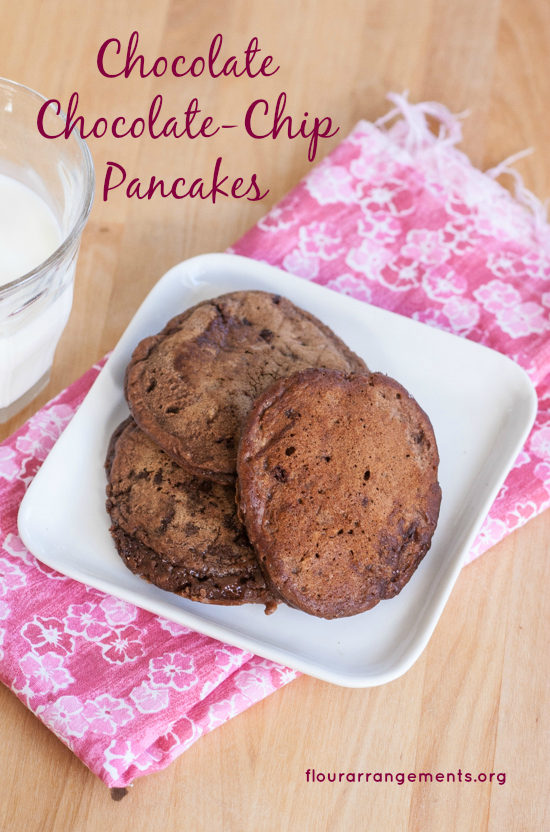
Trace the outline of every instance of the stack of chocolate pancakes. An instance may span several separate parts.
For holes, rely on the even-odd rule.
[[[172,319],[161,332],[138,343],[126,372],[125,393],[131,416],[114,431],[107,457],[107,509],[112,520],[111,533],[119,553],[131,571],[166,590],[203,603],[230,605],[261,602],[270,613],[280,602],[325,619],[355,615],[400,592],[428,550],[438,517],[440,500],[437,445],[429,419],[403,387],[389,377],[373,372],[325,325],[281,296],[255,291],[230,293],[201,303]]]

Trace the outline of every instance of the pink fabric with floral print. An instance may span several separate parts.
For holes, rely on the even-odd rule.
[[[550,233],[536,201],[518,184],[518,197],[534,209],[531,213],[487,175],[475,170],[454,145],[460,138],[459,122],[438,104],[410,105],[404,97],[391,96],[397,107],[388,117],[402,116],[389,131],[364,122],[231,250],[267,262],[339,291],[483,343],[509,355],[529,372],[538,389],[540,406],[536,425],[498,497],[470,554],[472,559],[550,504]],[[0,447],[0,679],[109,786],[124,786],[142,774],[162,769],[202,735],[298,676],[295,672],[199,634],[78,583],[39,563],[23,546],[17,534],[17,512],[22,496],[54,443],[75,412],[101,368],[97,365],[40,411]],[[436,138],[427,129],[426,114],[441,120],[441,134]]]
[[[41,410],[0,447],[0,678],[106,785],[123,787],[140,775],[162,769],[200,737],[299,675],[295,672],[195,632],[67,578],[36,560],[25,548],[17,534],[17,513],[23,494],[61,432],[74,415],[102,366],[97,365]]]

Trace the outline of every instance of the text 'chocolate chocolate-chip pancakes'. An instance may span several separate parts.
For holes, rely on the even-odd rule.
[[[241,291],[206,300],[172,319],[159,334],[144,339],[135,349],[126,373],[125,393],[132,416],[114,431],[107,457],[107,509],[112,520],[111,533],[121,558],[134,573],[166,590],[199,602],[229,605],[261,602],[271,613],[280,602],[321,618],[336,618],[357,614],[400,592],[428,550],[437,521],[441,495],[437,480],[438,454],[431,422],[408,392],[393,379],[370,370],[327,326],[283,297],[259,291]]]

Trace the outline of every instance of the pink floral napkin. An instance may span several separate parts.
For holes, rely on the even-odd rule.
[[[454,145],[460,138],[460,122],[439,104],[410,105],[403,96],[391,96],[397,107],[376,125],[363,122],[304,181],[234,246],[231,251],[268,262],[339,291],[483,343],[511,356],[529,372],[538,389],[540,407],[535,428],[500,493],[471,552],[470,560],[550,505],[550,234],[538,202],[518,183],[516,200],[493,180],[505,167],[482,175]],[[22,496],[54,443],[75,412],[101,368],[97,365],[40,411],[0,447],[0,679],[109,786],[123,787],[140,775],[162,769],[201,736],[295,678],[298,673],[196,633],[75,582],[39,563],[23,546],[17,534],[17,512]],[[427,128],[426,115],[440,120],[440,135],[436,138]],[[382,123],[397,117],[388,131]]]

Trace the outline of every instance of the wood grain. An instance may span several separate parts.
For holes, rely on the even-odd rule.
[[[428,648],[407,675],[381,688],[353,692],[303,677],[200,740],[166,771],[138,780],[122,803],[112,801],[106,788],[6,689],[0,689],[0,828],[9,832],[67,832],[211,830],[395,830],[401,832],[513,832],[550,829],[549,772],[550,699],[548,681],[550,563],[546,555],[550,517],[542,515],[463,571]],[[523,148],[533,145],[538,152],[518,164],[527,184],[542,200],[550,196],[550,75],[548,71],[550,8],[546,0],[309,0],[131,0],[74,2],[67,0],[0,0],[0,72],[64,102],[77,89],[87,119],[145,113],[154,94],[162,93],[166,112],[181,111],[195,94],[205,114],[230,120],[256,97],[274,98],[284,88],[292,111],[331,115],[340,126],[340,134],[322,144],[318,159],[336,145],[360,117],[376,118],[386,110],[385,93],[409,89],[413,100],[435,99],[458,111],[470,109],[462,147],[482,169]],[[6,437],[38,408],[114,346],[142,299],[165,270],[187,256],[227,248],[310,169],[303,142],[283,139],[256,141],[229,131],[212,139],[177,142],[105,138],[89,141],[101,185],[107,160],[119,161],[137,177],[207,175],[221,154],[227,170],[246,179],[253,171],[270,194],[262,203],[136,202],[117,192],[105,204],[99,192],[83,238],[72,315],[60,344],[48,390],[0,431]],[[215,34],[222,31],[228,54],[241,54],[252,35],[282,67],[271,79],[198,79],[191,84],[175,78],[109,79],[99,76],[95,61],[99,44],[116,35],[124,44],[133,30],[140,32],[140,48],[147,57],[203,54]],[[506,783],[306,783],[307,768],[328,772],[506,772]]]

